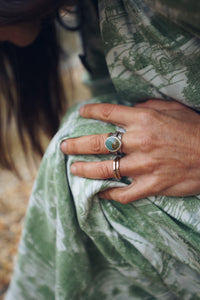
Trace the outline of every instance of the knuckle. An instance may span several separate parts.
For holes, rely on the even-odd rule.
[[[155,110],[151,109],[147,109],[149,110],[144,110],[140,112],[140,119],[142,122],[144,126],[148,126],[152,125],[153,121],[154,123],[157,118],[157,114],[158,114]]]
[[[102,136],[93,136],[93,138],[92,136],[90,140],[91,148],[91,149],[93,153],[97,153],[101,152],[103,147],[101,146],[104,145],[104,141]]]
[[[102,116],[107,119],[108,119],[113,112],[116,108],[116,105],[114,104],[104,104],[102,107]]]
[[[118,191],[118,195],[117,196],[118,202],[120,202],[122,204],[126,204],[130,202],[131,201],[130,196],[123,192]]]
[[[149,133],[149,135],[147,134],[143,136],[142,135],[140,142],[140,147],[142,152],[150,152],[152,150],[153,146],[153,138]]]
[[[145,171],[152,174],[155,170],[157,166],[157,163],[154,158],[150,157],[146,160],[145,170],[147,170]]]
[[[155,161],[154,157],[153,157],[150,155],[147,156],[146,154],[143,158],[142,156],[141,164],[140,166],[142,171],[146,172],[144,173],[148,173],[152,174],[154,171],[157,165],[156,161]]]
[[[150,117],[149,112],[148,110],[142,110],[139,114],[140,120],[141,120],[143,124],[145,124],[149,121]]]
[[[99,178],[104,178],[102,179],[110,178],[112,177],[111,170],[110,172],[108,165],[106,163],[102,163],[98,165],[96,170]]]
[[[163,188],[163,186],[161,182],[160,181],[158,176],[154,176],[154,180],[152,181],[151,192],[152,195],[159,195]]]
[[[127,204],[131,202],[131,199],[124,197],[126,198],[121,199],[121,197],[119,201],[121,204]]]

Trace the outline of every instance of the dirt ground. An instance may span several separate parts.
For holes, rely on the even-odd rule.
[[[23,179],[21,180],[12,173],[11,172],[0,169],[0,300],[4,298],[11,276],[13,270],[13,266],[16,259],[16,255],[26,210],[34,179],[36,175],[40,160],[39,158],[36,158],[36,164],[32,164],[28,166],[20,148],[16,141],[15,150],[15,154],[20,165],[20,168]],[[83,71],[79,64],[70,72],[70,76],[64,72],[64,81],[67,88],[67,97],[71,104],[89,98],[90,94],[89,89],[81,83]],[[71,89],[71,82],[73,82],[73,89]],[[48,144],[47,140],[46,144]]]

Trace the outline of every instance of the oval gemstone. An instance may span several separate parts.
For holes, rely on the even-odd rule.
[[[115,152],[120,149],[121,145],[121,144],[120,140],[116,137],[115,136],[111,136],[107,138],[105,144],[106,148],[111,152]]]

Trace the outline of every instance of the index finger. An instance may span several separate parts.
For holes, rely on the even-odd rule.
[[[85,105],[80,108],[79,112],[82,117],[87,118],[97,119],[103,121],[104,121],[118,125],[122,127],[126,127],[132,120],[133,122],[133,114],[135,110],[134,108],[122,105],[113,104],[105,103],[99,103],[97,104],[89,104]]]

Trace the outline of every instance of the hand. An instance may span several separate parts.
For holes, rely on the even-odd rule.
[[[79,110],[82,117],[96,119],[116,124],[122,127],[126,130],[122,138],[122,152],[126,154],[120,161],[120,170],[121,176],[128,176],[133,178],[133,182],[129,186],[109,189],[100,194],[102,198],[115,200],[122,203],[126,203],[146,197],[154,195],[183,196],[187,196],[200,193],[200,117],[198,113],[177,102],[173,102],[157,100],[150,100],[133,108],[111,104],[92,104],[86,105]],[[104,154],[109,152],[104,145],[108,134],[101,134],[81,137],[64,141],[61,146],[61,150],[67,154]],[[71,167],[71,172],[78,176],[96,179],[104,179],[113,177],[112,160],[100,162],[76,162]]]

